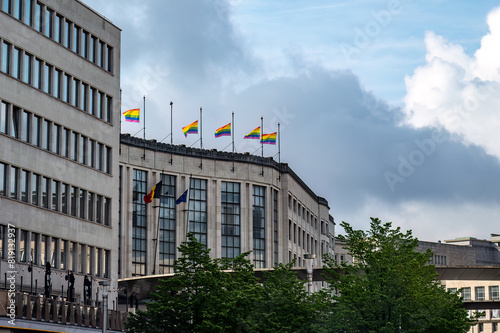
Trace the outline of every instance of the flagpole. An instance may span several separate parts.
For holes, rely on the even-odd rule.
[[[279,175],[278,180],[280,180],[281,176],[281,170],[280,153],[280,143],[281,139],[280,134],[280,123],[278,123],[278,154],[279,171]]]
[[[121,118],[122,112],[122,89],[120,89],[120,99],[119,103],[120,117],[120,134],[121,132],[122,126],[121,128],[122,122]],[[120,139],[120,145],[119,152],[121,155],[121,141]]]
[[[203,149],[203,143],[202,138],[203,140],[202,123],[202,107],[200,107],[200,117],[199,121],[200,133],[200,148]],[[201,170],[203,166],[203,158],[201,158],[200,160],[200,164],[199,166]]]
[[[261,149],[262,165],[262,169],[261,176],[265,175],[264,174],[264,162],[263,157],[264,159],[263,148],[263,140],[262,142],[263,136],[263,116],[261,116],[261,120],[260,137]]]
[[[232,142],[232,154],[233,152],[232,159],[232,167],[231,171],[234,172],[234,164],[235,166],[234,157],[235,150],[234,139],[234,112],[232,112],[231,130]]]
[[[173,103],[171,100],[170,104],[171,108],[171,131],[170,135],[171,139],[171,145],[173,145]],[[171,152],[170,157],[170,159],[169,164],[172,165],[173,163],[173,156]]]
[[[145,160],[146,149],[145,134],[145,129],[146,117],[145,98],[145,94],[143,97],[143,117],[144,115],[143,124],[143,137],[144,147],[143,160]]]

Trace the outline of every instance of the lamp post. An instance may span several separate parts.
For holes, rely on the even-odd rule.
[[[108,303],[107,305],[108,297],[108,291],[109,285],[110,285],[108,281],[100,281],[99,284],[102,288],[103,306],[103,316],[102,333],[106,333],[107,329],[107,313]]]
[[[307,263],[307,271],[308,291],[308,296],[310,296],[312,291],[312,275],[313,271],[312,264],[313,266],[313,261],[315,258],[316,257],[315,254],[304,254],[304,259],[306,259]]]

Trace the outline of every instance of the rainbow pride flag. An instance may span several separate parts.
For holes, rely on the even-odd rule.
[[[198,121],[196,121],[182,128],[183,134],[184,132],[184,134],[186,138],[188,134],[198,134]]]
[[[215,136],[216,138],[224,136],[231,136],[231,123],[228,124],[219,128],[215,131]]]
[[[265,144],[270,144],[274,145],[276,144],[277,132],[273,132],[275,133],[267,134],[263,134],[260,143]]]
[[[123,113],[124,117],[125,115],[125,120],[128,122],[139,122],[140,110],[141,109],[131,109]]]
[[[244,139],[260,139],[260,127],[258,127],[245,136]]]

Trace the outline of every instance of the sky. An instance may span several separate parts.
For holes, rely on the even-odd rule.
[[[128,0],[81,0],[122,29],[121,65],[122,109],[141,108],[141,124],[126,123],[122,115],[122,132],[141,137],[145,119],[145,138],[199,148],[199,135],[184,136],[181,128],[199,119],[202,107],[203,148],[231,151],[230,137],[214,138],[214,131],[230,122],[234,111],[235,151],[260,155],[258,140],[243,140],[243,136],[260,125],[261,116],[265,133],[275,132],[280,123],[280,161],[288,164],[318,195],[327,199],[339,233],[341,220],[359,229],[369,229],[370,217],[377,217],[413,234],[421,240],[434,241],[466,237],[489,239],[491,233],[500,233],[500,147],[498,141],[500,130],[500,2],[455,0],[360,0],[356,1],[298,0],[253,1],[233,0],[220,1]],[[263,154],[278,159],[278,147],[266,146]],[[170,138],[170,101],[173,109],[173,134]]]

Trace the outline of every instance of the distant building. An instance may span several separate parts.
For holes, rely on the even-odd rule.
[[[277,163],[271,158],[263,158],[248,154],[231,153],[158,143],[154,140],[144,140],[122,134],[120,152],[120,191],[119,276],[123,278],[173,272],[173,262],[179,255],[177,247],[186,240],[186,232],[193,232],[197,239],[210,248],[212,257],[233,258],[241,253],[252,251],[249,257],[256,268],[269,268],[296,260],[296,266],[306,266],[304,254],[316,254],[314,266],[321,266],[323,253],[333,253],[332,236],[334,232],[334,222],[330,215],[328,202],[314,193],[287,164]],[[160,180],[162,184],[161,197],[146,205],[143,199]],[[176,200],[187,190],[187,200],[176,205]]]
[[[15,279],[16,291],[30,292],[37,295],[46,293],[44,283],[47,262],[51,269],[51,289],[48,294],[54,297],[72,298],[83,304],[84,277],[89,276],[91,283],[90,301],[95,305],[99,281],[111,282],[112,289],[117,285],[118,203],[116,197],[118,192],[120,116],[119,110],[120,90],[120,30],[108,20],[79,1],[36,0],[0,0],[0,262],[0,287],[7,286],[4,273],[12,270],[7,263],[9,259],[15,260]],[[68,291],[70,272],[74,278],[74,291],[70,297]],[[110,305],[116,300],[117,291],[111,290]]]

